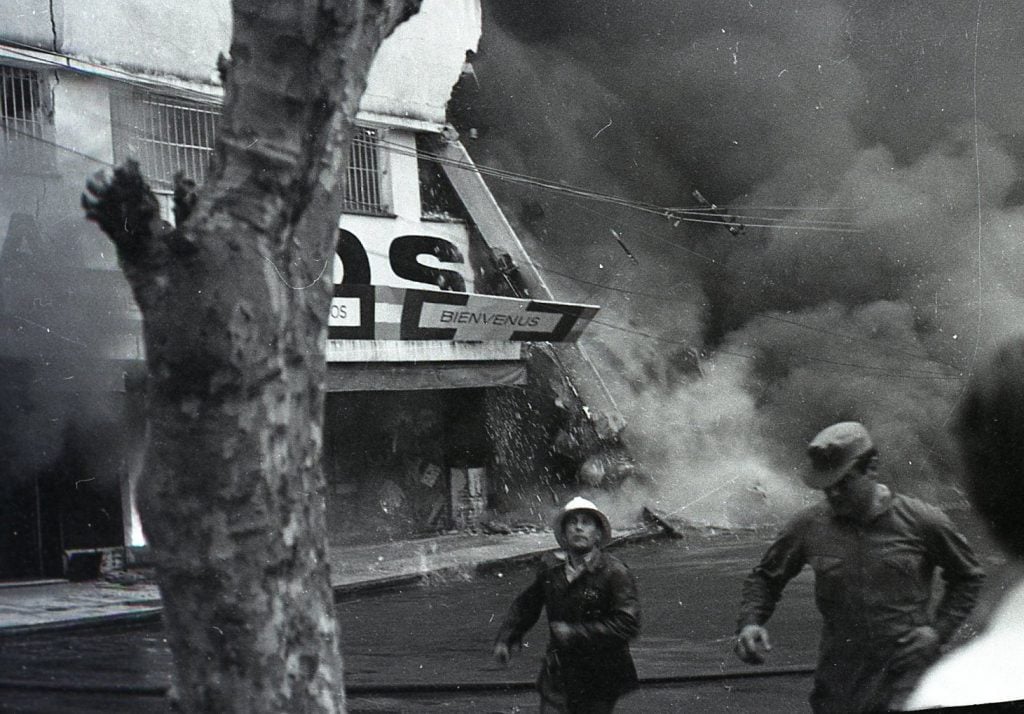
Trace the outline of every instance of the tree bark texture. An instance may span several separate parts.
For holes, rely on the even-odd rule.
[[[233,0],[234,30],[230,59],[221,62],[226,94],[210,180],[196,191],[181,180],[175,197],[176,229],[159,220],[156,201],[133,163],[89,181],[83,200],[87,213],[111,237],[142,314],[149,378],[149,433],[144,472],[137,491],[142,522],[157,566],[167,632],[175,666],[175,696],[181,709],[190,712],[344,712],[342,667],[326,557],[324,482],[321,466],[326,330],[332,264],[349,144],[370,64],[384,38],[419,8],[420,0]]]

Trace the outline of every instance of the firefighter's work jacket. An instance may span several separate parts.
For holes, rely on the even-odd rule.
[[[587,701],[612,701],[638,687],[638,679],[628,643],[640,633],[641,612],[635,580],[626,565],[613,556],[599,551],[583,572],[570,582],[567,578],[564,556],[549,554],[542,559],[532,582],[513,602],[495,640],[511,647],[520,644],[523,636],[537,621],[542,610],[546,608],[548,622],[565,622],[573,628],[573,635],[567,643],[559,645],[550,637],[538,684],[543,699],[561,704],[566,699],[570,710],[585,710]]]
[[[749,624],[762,625],[770,618],[787,582],[809,564],[815,572],[815,602],[824,620],[811,703],[813,711],[834,713],[881,711],[896,706],[907,696],[930,661],[918,662],[906,669],[896,669],[889,664],[900,648],[899,639],[918,626],[931,625],[945,644],[972,610],[985,577],[971,548],[942,511],[914,498],[892,493],[884,488],[881,505],[865,523],[836,517],[825,501],[802,511],[791,521],[744,583],[738,630]],[[940,568],[946,588],[933,616],[930,611],[934,569]]]

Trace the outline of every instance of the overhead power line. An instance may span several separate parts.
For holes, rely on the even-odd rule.
[[[393,154],[418,158],[491,177],[506,182],[534,187],[565,195],[618,206],[662,217],[676,223],[683,222],[714,225],[721,225],[722,221],[713,210],[706,207],[677,208],[667,207],[592,190],[562,182],[558,182],[530,175],[445,157],[435,152],[425,151],[382,139],[381,143]],[[732,207],[720,207],[732,213],[748,227],[757,227],[844,233],[860,233],[864,231],[853,222],[817,219],[802,220],[791,217],[782,218],[741,213]],[[764,208],[760,210],[773,210],[793,212],[795,208]]]
[[[688,219],[687,215],[701,215],[702,209],[666,209],[608,194],[599,193],[530,176],[460,161],[450,160],[433,153],[418,151],[384,140],[387,150],[396,153],[454,165],[465,170],[475,170],[484,175],[490,175],[503,180],[509,180],[564,194],[577,199],[587,199],[632,208],[659,215],[666,214],[690,222],[720,224],[719,220]],[[906,378],[961,379],[955,375],[915,370],[899,373],[880,367],[827,360],[823,358],[804,357],[811,361],[868,370]],[[56,142],[9,127],[9,131],[107,167],[114,166],[111,162],[93,156]],[[657,296],[619,288],[591,281],[542,267],[545,271],[598,288],[662,299]],[[804,329],[816,331],[845,339],[862,339],[813,327],[799,322],[764,313],[759,317],[786,323]],[[690,346],[689,344],[663,338],[636,330],[594,320],[598,324],[648,339],[675,344]],[[655,237],[659,240],[722,267],[719,262],[676,243]],[[756,356],[719,350],[719,353],[750,359]],[[894,350],[920,360],[933,361],[919,355],[901,350]],[[893,348],[873,345],[877,348],[893,352]],[[770,210],[785,210],[780,207]]]

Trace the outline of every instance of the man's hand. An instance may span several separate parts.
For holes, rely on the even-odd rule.
[[[767,630],[763,626],[751,624],[743,627],[738,635],[734,649],[735,654],[743,661],[749,664],[760,664],[764,662],[764,653],[771,651],[772,647],[769,641]]]
[[[574,634],[574,630],[573,626],[565,622],[559,621],[555,621],[550,624],[550,628],[551,634],[556,643],[562,645],[567,645]]]
[[[940,636],[933,627],[925,625],[915,628],[897,640],[899,648],[894,655],[890,664],[893,669],[906,669],[920,663],[929,663],[939,654]]]
[[[495,644],[493,651],[493,656],[496,662],[502,666],[507,665],[511,658],[511,653],[509,647],[503,641]]]

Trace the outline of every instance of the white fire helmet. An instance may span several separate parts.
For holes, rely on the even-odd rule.
[[[611,539],[611,527],[607,517],[593,502],[578,496],[570,500],[564,507],[557,517],[553,525],[554,534],[557,542],[563,549],[567,547],[564,534],[565,521],[570,514],[577,512],[588,512],[596,519],[602,531],[602,537],[598,546],[603,547]]]

